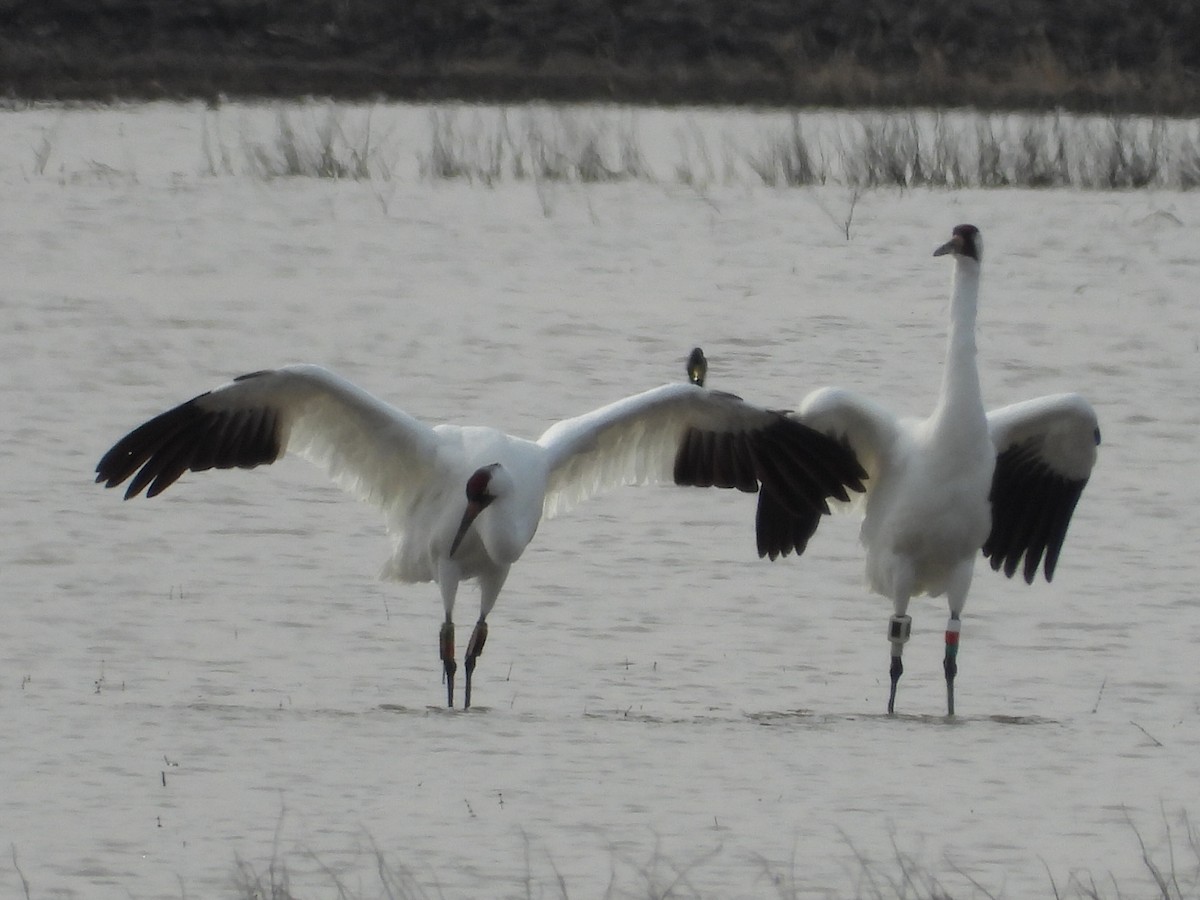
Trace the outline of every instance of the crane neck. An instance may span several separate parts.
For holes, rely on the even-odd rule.
[[[981,387],[977,368],[977,350],[975,337],[980,276],[980,263],[974,259],[959,257],[955,262],[949,313],[948,343],[940,399],[935,415],[942,424],[961,422],[975,424],[984,417]]]

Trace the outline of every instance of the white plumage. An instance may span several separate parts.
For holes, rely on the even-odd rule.
[[[487,635],[486,621],[510,569],[533,537],[543,515],[552,516],[605,489],[621,484],[674,480],[678,484],[758,490],[760,484],[782,497],[790,513],[808,520],[828,511],[826,498],[848,500],[845,487],[862,490],[860,467],[839,443],[781,413],[753,406],[734,396],[690,384],[665,385],[553,425],[534,442],[492,428],[422,423],[333,373],[314,365],[297,365],[249,374],[164,412],[128,434],[100,459],[96,478],[110,488],[132,478],[125,497],[159,494],[188,470],[258,466],[292,452],[323,468],[339,486],[382,510],[396,543],[382,577],[407,582],[436,581],[446,612],[439,640],[449,704],[453,706],[455,664],[453,609],[460,581],[477,578],[481,587],[481,612],[466,651],[465,707],[470,705],[471,676]]]
[[[898,418],[878,403],[841,389],[823,387],[807,396],[796,414],[799,420],[846,443],[868,474],[861,538],[865,548],[868,587],[892,600],[889,713],[893,712],[897,684],[903,670],[900,653],[911,632],[910,598],[922,594],[947,597],[950,612],[944,664],[948,713],[953,715],[960,619],[980,551],[1010,578],[1019,569],[1031,585],[1041,564],[1047,581],[1052,577],[1072,513],[1094,466],[1100,437],[1095,411],[1077,393],[1047,396],[985,412],[976,361],[975,330],[983,240],[975,226],[960,225],[934,255],[951,254],[955,262],[947,353],[939,396],[931,416],[922,420]],[[774,506],[770,491],[759,494],[759,552],[772,558],[804,550],[803,541],[792,540],[797,517]],[[812,519],[801,519],[802,530],[812,528]]]

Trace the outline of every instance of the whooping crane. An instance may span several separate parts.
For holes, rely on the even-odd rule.
[[[336,374],[314,365],[294,365],[245,375],[156,416],[118,441],[97,464],[97,481],[111,488],[133,477],[124,497],[156,496],[187,471],[268,465],[290,451],[325,469],[337,485],[383,510],[396,546],[380,577],[405,582],[436,581],[446,613],[438,639],[449,706],[454,704],[455,659],[453,609],[460,581],[477,577],[481,593],[480,615],[466,648],[464,707],[470,707],[472,675],[487,638],[487,620],[509,571],[533,537],[543,515],[552,516],[605,489],[621,484],[672,480],[677,484],[758,490],[761,483],[786,510],[802,515],[828,513],[827,497],[847,501],[846,487],[862,491],[862,469],[841,444],[782,413],[753,406],[733,395],[683,383],[665,385],[554,424],[534,442],[491,428],[442,424],[431,427],[380,400]]]
[[[948,715],[954,715],[954,690],[961,619],[978,552],[989,558],[993,569],[1012,577],[1021,567],[1025,581],[1032,585],[1041,563],[1046,580],[1052,579],[1070,520],[1096,460],[1100,436],[1096,413],[1085,399],[1074,393],[1045,396],[986,412],[983,405],[976,356],[975,331],[982,251],[981,233],[973,225],[959,225],[933,256],[950,255],[954,261],[948,345],[939,397],[932,413],[924,420],[901,419],[874,401],[838,388],[821,388],[805,397],[796,418],[848,445],[868,474],[861,540],[865,547],[868,587],[894,602],[888,632],[891,649],[889,712],[893,714],[897,685],[903,670],[901,654],[911,632],[910,600],[914,595],[947,596],[950,615],[945,634],[944,666]],[[764,485],[759,497],[757,527],[760,557],[802,553],[820,518],[812,509],[799,515],[778,501],[771,485]]]

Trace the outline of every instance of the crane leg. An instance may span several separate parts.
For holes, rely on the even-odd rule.
[[[955,716],[954,699],[954,680],[957,673],[957,656],[961,625],[961,621],[956,615],[952,615],[948,621],[945,636],[945,646],[944,667],[947,689],[947,704],[949,716]]]
[[[439,637],[439,643],[440,657],[443,663],[444,673],[444,680],[447,686],[448,707],[454,707],[454,679],[457,668],[455,660],[454,635],[454,625],[448,618],[442,625]]]
[[[465,658],[465,693],[464,708],[469,708],[471,704],[471,690],[472,678],[477,659],[481,655],[488,633],[488,626],[482,617],[477,623],[473,631],[467,647]]]
[[[896,693],[899,680],[903,672],[903,666],[901,658],[904,644],[908,641],[911,634],[911,617],[907,615],[894,615],[890,618],[888,635],[891,646],[890,689],[887,711],[889,715],[894,714],[894,706]]]

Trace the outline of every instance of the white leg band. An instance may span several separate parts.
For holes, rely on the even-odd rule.
[[[890,619],[889,623],[888,638],[891,643],[902,645],[909,640],[911,633],[911,625],[912,621],[910,616],[906,615],[901,616],[893,615]]]

